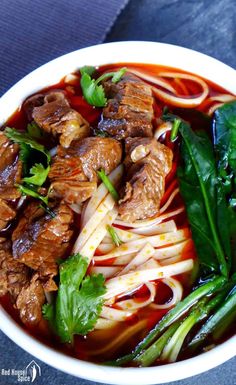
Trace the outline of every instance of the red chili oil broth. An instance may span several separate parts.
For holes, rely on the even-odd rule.
[[[0,301],[3,307],[11,316],[18,323],[29,333],[44,343],[68,354],[86,360],[98,362],[117,357],[122,354],[130,352],[146,334],[163,316],[168,310],[155,310],[150,307],[142,308],[132,317],[110,329],[91,332],[85,337],[79,336],[75,336],[74,342],[73,346],[63,345],[50,333],[48,328],[44,325],[41,331],[32,331],[23,326],[16,311],[10,301],[9,296],[3,296]],[[92,127],[96,127],[97,123],[102,112],[102,108],[96,108],[88,104],[83,97],[79,82],[80,76],[79,72],[77,72],[78,79],[70,82],[70,84],[66,83],[65,78],[61,80],[58,84],[43,89],[40,93],[46,92],[50,90],[64,90],[73,108],[83,115],[88,121]],[[154,107],[155,118],[160,118],[164,107],[167,106],[172,112],[188,121],[194,129],[201,128],[210,132],[210,126],[209,119],[201,112],[205,112],[209,102],[204,101],[198,108],[194,109],[177,108],[167,104],[155,98]],[[126,345],[121,347],[115,351],[108,354],[98,356],[90,356],[89,351],[100,348],[108,343],[126,328],[143,319],[147,321],[146,328],[141,331],[130,338]],[[142,70],[146,73],[154,76],[163,71],[187,73],[181,70],[168,67],[153,65],[119,63],[115,64],[102,66],[97,69],[97,76],[106,71],[113,71],[122,67],[130,68],[138,70]],[[165,144],[171,148],[174,152],[174,160],[172,169],[166,179],[166,191],[162,202],[166,201],[171,193],[171,186],[176,175],[178,163],[178,141],[171,143],[170,138],[170,132],[160,139]],[[187,80],[168,79],[171,85],[181,94],[187,97],[190,92],[186,91],[186,87],[195,95],[200,92],[200,88],[194,82]],[[21,130],[25,130],[28,122],[23,108],[19,108],[7,121],[6,125]],[[165,284],[160,281],[156,281],[157,291],[157,297],[155,300],[159,303],[167,303],[171,298],[171,291]],[[176,277],[182,284],[184,288],[184,296],[190,291],[191,273],[185,273]],[[193,242],[189,242],[183,251],[181,259],[196,258],[196,254]],[[209,96],[220,94],[229,93],[211,82],[205,80],[209,88]],[[178,228],[182,228],[189,225],[188,224],[185,212],[167,220],[174,219]],[[137,301],[141,301],[147,298],[148,292],[146,287],[143,284],[133,297]],[[178,193],[167,211],[177,208],[184,203]],[[115,258],[100,263],[100,265],[108,265],[115,264]],[[77,218],[75,227],[78,233],[79,223],[79,219]],[[95,255],[100,255],[98,250]],[[116,226],[119,228],[125,228],[121,226]]]

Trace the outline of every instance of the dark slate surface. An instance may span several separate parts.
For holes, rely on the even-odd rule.
[[[2,93],[24,75],[41,64],[57,56],[87,45],[95,44],[102,41],[114,20],[119,8],[126,1],[114,0],[19,0],[0,0],[0,50],[1,54],[0,67],[0,93]],[[235,0],[131,0],[118,19],[114,27],[107,37],[107,41],[128,40],[146,40],[166,42],[176,44],[195,49],[215,57],[236,68],[236,5]],[[170,385],[236,385],[236,357],[219,367],[201,375],[181,381],[168,384]],[[0,332],[0,373],[2,368],[10,368],[23,369],[33,358],[12,342]],[[50,367],[36,360],[41,366],[42,376],[33,383],[41,385],[55,384],[60,385],[89,385],[94,383],[73,377]],[[5,385],[19,384],[14,377],[5,378],[0,375],[0,384]]]
[[[236,68],[236,4],[235,0],[219,0],[215,1],[209,0],[131,0],[108,36],[106,41],[127,40],[146,40],[164,42],[179,45],[197,50],[212,56]]]

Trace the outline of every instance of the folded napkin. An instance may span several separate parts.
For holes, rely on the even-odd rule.
[[[16,82],[28,73],[39,66],[61,55],[86,46],[97,44],[103,42],[107,34],[114,23],[118,15],[128,2],[128,0],[1,0],[0,17],[0,51],[1,55],[0,66],[0,96]]]

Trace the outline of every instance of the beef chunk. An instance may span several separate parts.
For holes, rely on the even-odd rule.
[[[34,326],[41,321],[42,317],[41,307],[45,301],[45,297],[43,288],[36,273],[32,278],[31,270],[22,263],[14,259],[11,253],[11,242],[4,238],[0,238],[0,297],[8,293],[9,293],[14,306],[19,310],[20,317],[23,323],[24,323],[28,326]]]
[[[26,208],[17,226],[12,235],[13,245],[13,254],[14,258],[28,266],[32,269],[37,271],[46,291],[56,290],[57,288],[53,278],[58,273],[57,259],[65,255],[69,245],[69,242],[73,233],[71,229],[71,225],[73,221],[73,213],[71,209],[62,202],[57,208],[53,209],[55,213],[55,217],[51,218],[49,214],[45,214],[44,210],[40,208],[37,202],[33,202]]]
[[[121,163],[122,151],[120,143],[114,139],[108,138],[90,137],[77,141],[73,141],[67,150],[60,146],[59,145],[57,154],[50,170],[49,177],[52,182],[51,189],[51,194],[55,196],[62,197],[69,204],[82,202],[89,198],[96,189],[98,178],[96,172],[102,168],[108,174]]]
[[[172,152],[169,148],[153,139],[149,138],[128,138],[126,141],[126,154],[125,165],[127,172],[127,180],[123,199],[120,200],[119,205],[119,213],[122,219],[131,222],[138,220],[152,217],[159,212],[160,204],[161,199],[164,193],[165,183],[165,177],[171,169],[173,156]]]
[[[45,296],[43,287],[39,279],[38,274],[35,274],[28,283],[23,286],[17,298],[15,307],[19,310],[20,317],[22,321],[26,326],[33,327],[39,324],[42,319],[42,306],[45,301]]]
[[[105,93],[108,99],[109,99],[107,105],[103,110],[102,118],[98,125],[99,130],[106,132],[118,140],[129,137],[152,137],[152,120],[154,115],[153,108],[153,100],[151,87],[143,82],[137,77],[129,73],[128,73],[117,83],[113,83],[110,79],[104,82]]]
[[[13,258],[11,252],[11,242],[4,238],[0,238],[0,296],[7,294],[9,292],[13,299],[16,299],[22,288],[29,280],[29,269],[23,264]]]
[[[29,118],[32,117],[39,126],[41,128],[48,133],[56,137],[60,136],[60,144],[64,147],[68,147],[73,140],[82,138],[88,136],[90,131],[89,124],[76,110],[72,109],[65,95],[62,91],[51,91],[45,95],[42,101],[42,94],[34,95],[25,102],[24,106]]]
[[[22,172],[22,163],[19,159],[19,145],[11,143],[11,141],[7,138],[3,132],[0,132],[0,231],[5,228],[6,228],[10,221],[14,219],[16,215],[15,204],[16,200],[20,198],[21,194],[15,186],[15,184],[20,183]]]

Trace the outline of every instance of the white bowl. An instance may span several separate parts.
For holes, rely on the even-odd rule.
[[[57,83],[62,77],[84,65],[99,65],[111,63],[125,62],[159,64],[188,71],[201,76],[236,94],[236,71],[228,66],[206,55],[184,48],[167,44],[148,42],[120,42],[99,45],[79,50],[60,57],[42,66],[29,74],[9,90],[0,100],[0,126],[4,123],[21,104],[25,98],[47,86]],[[126,384],[133,385],[158,384],[181,379],[201,373],[222,363],[236,355],[236,335],[212,350],[187,360],[162,366],[146,368],[117,368],[104,366],[82,361],[68,356],[48,347],[29,335],[0,307],[0,327],[5,334],[22,348],[39,359],[56,368],[76,376],[95,381],[112,384]]]

